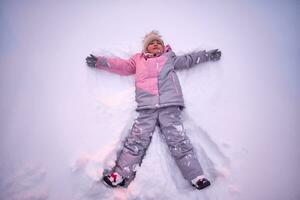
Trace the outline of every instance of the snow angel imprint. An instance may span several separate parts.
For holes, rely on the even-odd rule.
[[[86,58],[86,62],[89,67],[95,68],[123,75],[135,75],[136,99],[138,116],[134,123],[130,133],[126,138],[123,148],[117,158],[115,166],[112,171],[103,175],[103,182],[110,187],[114,187],[127,186],[132,181],[136,174],[136,166],[141,165],[142,160],[151,141],[151,137],[157,125],[160,128],[171,154],[185,179],[191,183],[191,185],[198,189],[202,189],[210,185],[210,181],[205,176],[189,139],[186,134],[180,117],[184,104],[180,83],[175,70],[187,69],[200,63],[219,60],[221,56],[221,52],[217,49],[206,51],[205,50],[178,56],[177,57],[168,44],[166,45],[157,31],[152,31],[145,35],[143,42],[143,49],[141,53],[137,53],[129,59],[113,58],[101,56],[97,57],[92,54]]]

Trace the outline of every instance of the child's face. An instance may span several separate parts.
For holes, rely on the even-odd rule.
[[[164,48],[163,44],[159,41],[158,40],[154,40],[150,42],[147,48],[147,51],[150,53],[154,54],[158,53],[162,53],[164,49]]]

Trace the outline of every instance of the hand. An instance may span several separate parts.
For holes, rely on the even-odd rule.
[[[215,50],[211,50],[207,52],[206,52],[208,56],[209,60],[215,61],[220,60],[221,55],[221,51],[218,50],[220,49],[213,49]]]
[[[96,66],[97,59],[93,54],[89,54],[91,55],[86,58],[86,62],[89,67],[95,68]]]

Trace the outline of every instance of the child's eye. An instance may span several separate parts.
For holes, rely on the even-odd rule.
[[[155,41],[157,40],[150,42],[149,45],[153,45],[155,43],[159,45],[161,45],[163,44],[159,41]]]

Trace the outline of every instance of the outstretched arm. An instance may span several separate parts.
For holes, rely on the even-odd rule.
[[[206,51],[192,52],[194,53],[186,54],[181,56],[177,56],[175,60],[175,69],[186,69],[191,67],[197,64],[209,61],[209,60],[214,61],[216,61],[220,59],[221,55],[221,51],[217,50],[219,49],[213,49],[215,50]]]
[[[119,58],[112,58],[102,57],[104,56],[97,57],[91,54],[86,58],[86,62],[89,67],[92,67],[105,70],[108,71],[119,74],[120,75],[130,75],[135,73],[135,61],[131,58],[127,60]]]

